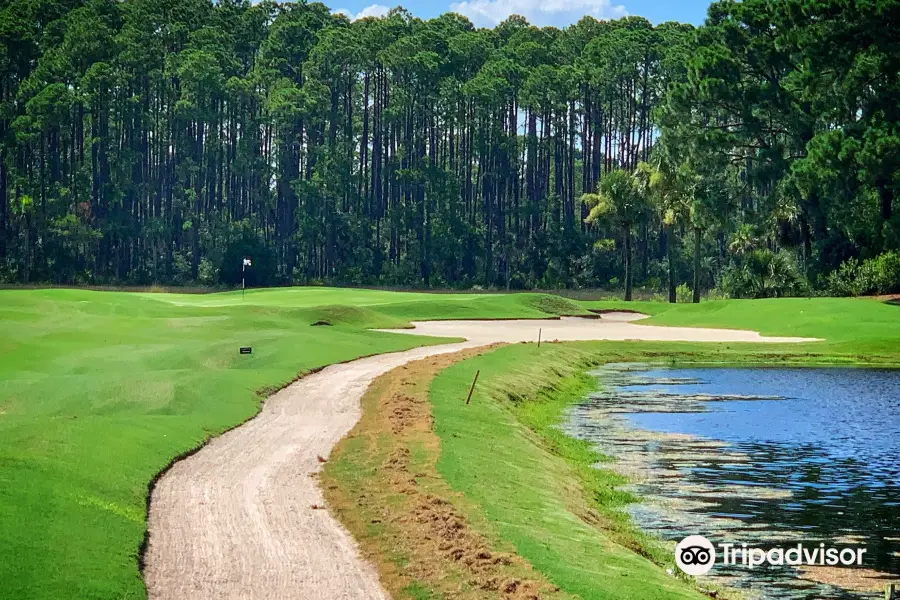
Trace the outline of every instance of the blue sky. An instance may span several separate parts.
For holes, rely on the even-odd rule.
[[[586,14],[601,18],[614,18],[628,14],[642,16],[655,23],[673,20],[700,25],[704,20],[709,0],[678,0],[672,1],[646,0],[418,0],[407,0],[400,4],[418,17],[429,18],[451,10],[466,15],[478,26],[493,26],[511,14],[523,14],[534,25],[564,26],[573,23]],[[397,4],[380,0],[323,0],[334,10],[346,13],[353,18],[365,16],[379,16]]]

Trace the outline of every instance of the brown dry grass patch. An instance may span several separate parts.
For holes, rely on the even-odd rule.
[[[394,598],[430,598],[527,600],[568,598],[493,534],[487,521],[472,523],[476,513],[463,496],[452,491],[435,468],[441,444],[432,429],[433,421],[427,395],[430,382],[438,372],[453,363],[483,352],[483,348],[432,357],[405,365],[378,378],[362,398],[363,415],[359,423],[335,449],[321,476],[328,507],[356,538],[363,554],[377,569],[383,585]],[[460,401],[462,411],[467,390],[462,390]]]

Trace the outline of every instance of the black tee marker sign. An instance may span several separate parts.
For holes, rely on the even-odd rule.
[[[250,347],[240,347],[240,351],[239,349],[240,354],[251,354],[252,352],[252,348]]]

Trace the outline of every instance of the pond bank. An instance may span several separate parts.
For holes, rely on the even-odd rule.
[[[598,455],[550,425],[570,399],[578,398],[591,383],[580,373],[591,364],[593,353],[576,345],[542,345],[512,345],[453,364],[432,379],[404,381],[423,368],[413,364],[382,377],[363,400],[363,420],[335,450],[325,468],[322,481],[330,507],[360,542],[364,555],[373,558],[381,578],[395,599],[443,597],[451,587],[455,598],[580,598],[702,599],[702,595],[646,558],[643,544],[626,532],[627,521],[603,506],[624,504],[631,498],[615,489],[620,477],[590,468]],[[489,568],[479,556],[497,557],[509,567],[502,576],[481,577]],[[421,527],[436,518],[455,532],[448,540],[446,530],[423,531]],[[448,514],[436,516],[415,500],[422,497]],[[464,401],[476,371],[481,372],[469,405]],[[406,425],[390,424],[399,409]],[[432,553],[420,551],[430,540],[438,544]],[[408,401],[409,412],[397,405]],[[665,562],[665,552],[655,557]]]

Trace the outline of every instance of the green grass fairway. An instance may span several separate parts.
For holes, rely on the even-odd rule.
[[[895,353],[900,339],[900,307],[869,298],[784,298],[755,300],[723,300],[704,302],[697,304],[674,304],[651,302],[586,301],[580,303],[588,309],[605,309],[626,307],[652,315],[650,319],[640,321],[641,324],[742,329],[754,330],[766,335],[825,338],[828,343],[829,351],[850,354]]]
[[[148,482],[175,457],[252,416],[258,409],[262,390],[280,387],[305,371],[335,362],[429,343],[428,339],[367,331],[368,327],[404,327],[409,318],[472,317],[537,317],[583,310],[578,304],[542,294],[494,295],[417,294],[319,288],[298,288],[248,292],[243,303],[239,292],[207,295],[145,294],[67,290],[0,291],[0,599],[139,599],[146,596],[136,558],[145,529],[145,505]],[[252,345],[253,355],[239,356],[238,347]],[[335,326],[309,326],[322,318]]]
[[[350,306],[376,310],[388,314],[401,316],[404,321],[420,319],[449,318],[453,315],[463,318],[519,317],[536,318],[559,314],[576,315],[589,313],[580,303],[553,295],[534,293],[502,294],[448,293],[402,292],[348,288],[311,287],[307,288],[280,288],[247,291],[243,296],[240,291],[211,294],[137,294],[141,296],[162,300],[173,304],[198,307],[215,307],[249,305],[306,308],[329,306]]]

